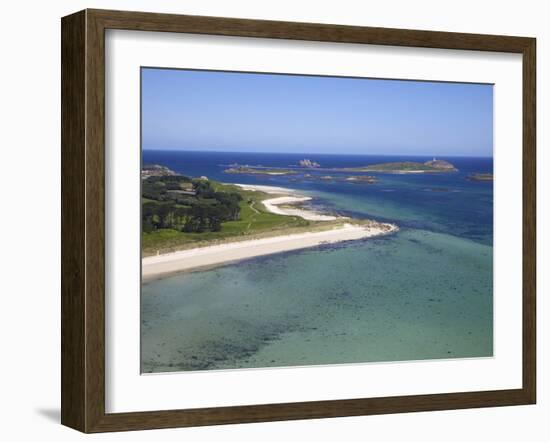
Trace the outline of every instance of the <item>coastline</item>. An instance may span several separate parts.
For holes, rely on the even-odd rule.
[[[313,198],[308,197],[282,196],[282,197],[271,198],[262,201],[265,208],[270,212],[275,214],[291,216],[298,216],[311,221],[333,221],[344,217],[338,217],[331,215],[324,215],[311,210],[306,210],[298,208],[280,208],[279,205],[288,205],[306,202]]]
[[[203,270],[256,257],[314,247],[321,245],[361,239],[389,234],[397,231],[398,227],[392,224],[373,222],[361,224],[354,224],[349,218],[323,214],[310,210],[288,206],[310,200],[312,198],[299,195],[295,190],[271,186],[240,185],[235,184],[243,189],[260,191],[275,196],[262,201],[267,211],[281,215],[295,216],[314,221],[345,221],[343,223],[324,230],[315,230],[299,233],[293,233],[253,239],[239,240],[156,255],[142,258],[142,282],[147,282],[180,273]]]
[[[313,247],[325,244],[329,244],[389,234],[397,230],[397,226],[389,225],[382,225],[374,227],[370,227],[348,224],[326,231],[294,234],[277,236],[273,237],[214,245],[143,258],[142,263],[142,282],[146,282],[178,273],[201,270],[256,257]],[[391,226],[385,230],[384,226]]]
[[[343,220],[349,218],[322,214],[313,210],[291,207],[286,207],[282,208],[278,206],[297,204],[312,200],[311,197],[298,195],[294,189],[287,189],[274,186],[256,185],[234,184],[244,190],[260,191],[275,196],[274,198],[269,198],[261,201],[267,211],[275,214],[291,216],[297,216],[309,221],[334,221],[339,219]]]

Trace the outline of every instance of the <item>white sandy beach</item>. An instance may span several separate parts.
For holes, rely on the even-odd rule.
[[[177,273],[196,270],[220,265],[260,256],[313,247],[323,244],[328,244],[359,239],[392,233],[398,229],[396,225],[377,223],[371,226],[345,223],[330,230],[298,233],[258,239],[231,242],[142,258],[142,278],[144,282]],[[272,186],[252,185],[243,185],[237,185],[246,190],[255,190],[279,196],[261,201],[267,210],[280,215],[299,216],[305,219],[315,221],[330,221],[339,219],[344,220],[348,218],[322,214],[309,210],[298,208],[278,207],[284,205],[307,201],[312,198],[298,195],[295,190]]]
[[[393,229],[386,230],[382,227],[368,227],[349,224],[345,224],[329,231],[309,232],[222,244],[186,250],[155,256],[147,257],[142,260],[142,275],[143,281],[155,279],[171,274],[219,265],[260,256],[313,247],[323,244],[329,244],[344,241],[355,240],[390,233]]]
[[[344,219],[344,217],[338,217],[331,215],[320,214],[312,210],[307,210],[299,208],[277,207],[281,205],[288,205],[305,202],[311,200],[311,197],[297,195],[295,190],[282,188],[281,187],[260,185],[248,185],[238,184],[236,185],[246,190],[259,191],[275,195],[283,195],[277,197],[264,200],[262,202],[265,208],[270,212],[275,214],[301,217],[307,220],[314,221],[332,221],[338,219]]]
[[[262,202],[264,206],[269,212],[282,215],[295,216],[301,217],[307,220],[316,221],[326,221],[337,220],[336,216],[320,214],[314,211],[297,208],[287,208],[289,207],[281,208],[277,206],[282,205],[288,205],[308,201],[312,199],[308,197],[281,196],[283,197],[279,197],[263,200]]]

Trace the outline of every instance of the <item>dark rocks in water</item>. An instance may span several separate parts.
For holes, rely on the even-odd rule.
[[[375,176],[365,175],[363,176],[349,176],[345,178],[346,181],[359,184],[363,183],[364,184],[373,184],[379,181],[378,180]]]

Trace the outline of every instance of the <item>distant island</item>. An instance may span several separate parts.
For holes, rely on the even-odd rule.
[[[440,173],[457,172],[458,170],[454,165],[447,161],[435,159],[422,163],[410,161],[392,162],[345,168],[322,168],[320,164],[309,159],[303,159],[299,161],[299,166],[289,166],[284,168],[264,166],[256,166],[233,164],[223,171],[226,173],[237,174],[262,175],[294,175],[302,173],[303,169],[314,169],[317,171],[347,173],[358,173],[370,172],[400,174],[413,173]],[[377,180],[372,176],[367,177],[355,176],[350,175],[344,179],[350,182],[374,183]],[[317,178],[323,180],[331,180],[335,178],[330,175],[326,175]],[[313,176],[309,174],[305,174],[306,179]]]
[[[370,175],[345,175],[337,174],[336,176],[328,175],[321,175],[306,173],[305,174],[298,168],[273,168],[262,166],[253,166],[233,164],[229,168],[224,170],[224,173],[233,174],[238,174],[262,176],[265,175],[274,176],[295,175],[299,175],[303,174],[303,178],[309,180],[331,181],[335,180],[340,181],[345,181],[358,184],[373,184],[378,182],[378,178]],[[314,168],[318,170],[341,172],[340,170],[334,169],[321,169],[318,163],[313,162],[306,168]],[[306,161],[308,165],[311,160],[301,160],[300,163]]]
[[[316,162],[309,159],[303,159],[299,161],[299,165],[300,167],[309,168],[319,168],[320,166],[320,164]]]
[[[179,175],[170,169],[164,166],[156,164],[148,164],[142,166],[141,175],[141,179],[146,179],[150,177],[175,176]]]
[[[376,164],[366,166],[349,168],[344,168],[338,169],[339,171],[350,172],[375,172],[400,174],[405,173],[431,173],[454,172],[459,170],[452,164],[444,160],[439,160],[435,159],[423,163],[419,162],[406,161],[404,162],[392,162]]]
[[[234,166],[224,170],[225,173],[234,174],[239,174],[262,175],[290,175],[298,173],[293,170],[288,169],[274,168],[266,168],[247,166]]]
[[[473,173],[475,174],[468,175],[466,178],[471,181],[479,181],[492,182],[493,180],[493,174],[489,173]]]

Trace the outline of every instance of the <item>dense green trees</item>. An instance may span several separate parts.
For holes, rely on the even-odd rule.
[[[240,216],[240,206],[241,196],[237,193],[216,191],[210,181],[202,179],[192,180],[183,176],[155,176],[142,180],[142,195],[145,200],[142,205],[142,228],[144,232],[150,232],[155,230],[168,228],[188,232],[195,232],[220,231],[224,221],[238,220]]]

